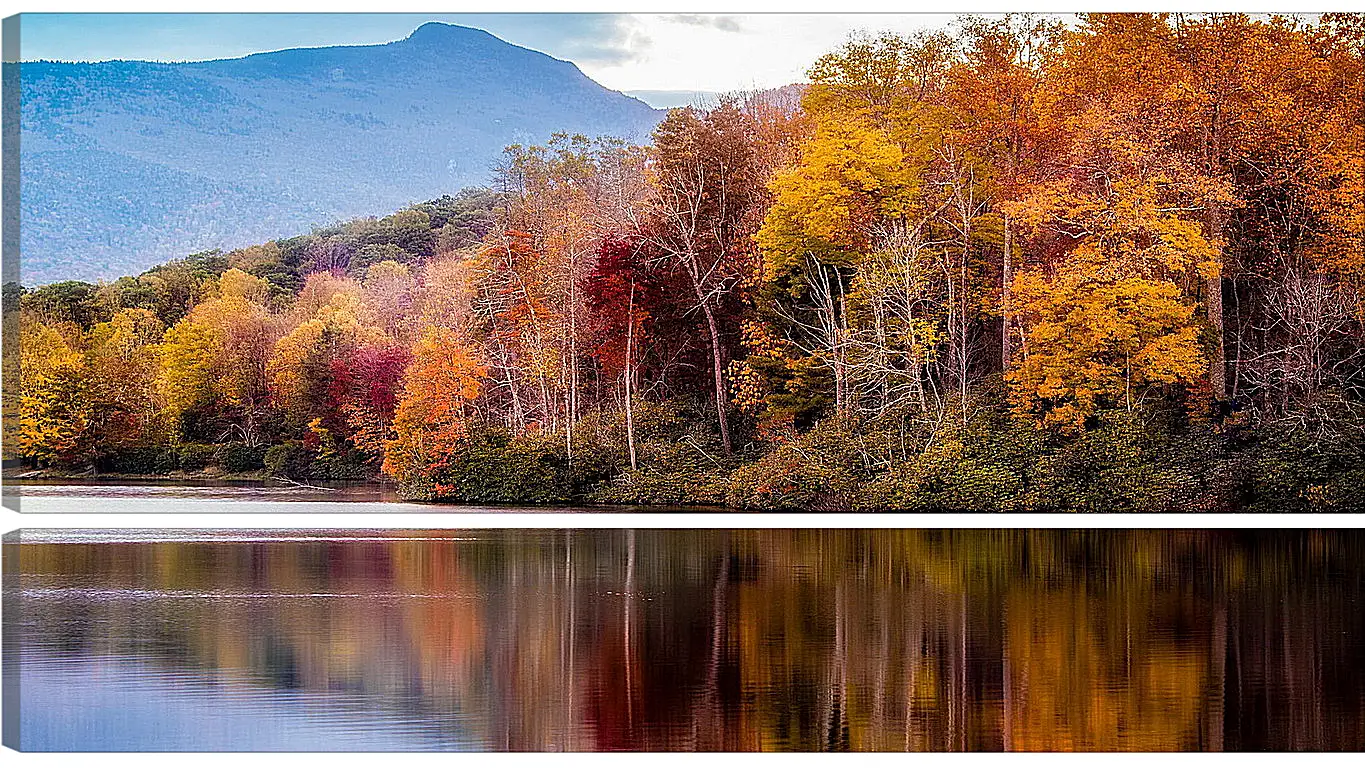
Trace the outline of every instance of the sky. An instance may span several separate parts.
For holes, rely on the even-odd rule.
[[[229,58],[284,48],[385,43],[404,38],[425,21],[441,21],[484,29],[506,41],[575,62],[588,76],[611,89],[721,92],[767,88],[804,81],[804,72],[817,57],[841,44],[855,30],[911,32],[948,26],[954,16],[946,14],[421,14],[24,14],[21,21],[21,60],[96,61],[114,59],[177,61]]]

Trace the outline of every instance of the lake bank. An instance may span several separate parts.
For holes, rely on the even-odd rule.
[[[702,438],[665,436],[640,444],[636,463],[616,442],[585,439],[571,449],[561,435],[474,433],[447,452],[431,458],[439,471],[378,478],[374,467],[323,461],[267,462],[267,469],[231,472],[233,453],[226,447],[197,446],[184,452],[181,470],[125,472],[97,474],[49,468],[30,479],[129,482],[265,482],[302,486],[366,485],[382,478],[398,500],[468,505],[689,507],[702,506],[751,511],[864,512],[980,512],[1277,513],[1356,512],[1365,493],[1365,455],[1357,446],[1318,441],[1250,439],[1245,433],[1196,424],[1175,427],[1134,414],[1112,414],[1095,429],[1060,438],[991,409],[983,409],[965,423],[945,422],[900,440],[894,430],[874,431],[836,422],[822,422],[811,429],[738,445],[732,455]],[[32,473],[9,471],[7,479]]]
[[[653,513],[742,512],[703,506],[574,505],[464,504],[407,501],[401,498],[390,483],[332,483],[330,487],[241,479],[212,481],[205,479],[89,479],[53,478],[17,480],[6,477],[4,484],[5,501],[17,500],[23,513],[42,514],[329,514],[472,514]]]

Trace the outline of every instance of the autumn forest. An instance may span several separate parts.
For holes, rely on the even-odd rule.
[[[304,482],[386,479],[407,498],[478,503],[706,505],[749,509],[1195,512],[1352,510],[1365,491],[1365,15],[1336,13],[1305,19],[1174,15],[1088,15],[1071,25],[1028,15],[962,18],[948,29],[916,35],[861,34],[811,64],[806,85],[728,96],[712,108],[670,110],[647,145],[561,134],[541,146],[511,145],[486,187],[239,250],[201,253],[108,283],[63,282],[6,292],[6,307],[19,306],[21,371],[17,449],[28,469],[53,474],[272,477]]]

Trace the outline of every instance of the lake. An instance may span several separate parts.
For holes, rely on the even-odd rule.
[[[19,676],[19,732],[6,740],[26,750],[1325,750],[1365,749],[1365,536],[1353,531],[577,530],[435,531],[28,531],[6,544],[5,670]]]

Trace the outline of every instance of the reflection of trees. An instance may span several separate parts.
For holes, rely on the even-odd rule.
[[[283,543],[25,544],[21,556],[26,588],[79,586],[91,591],[25,601],[24,619],[41,637],[61,637],[44,648],[72,654],[137,654],[172,669],[194,668],[225,681],[354,694],[369,705],[417,716],[435,728],[460,726],[494,749],[955,750],[1358,749],[1365,745],[1361,538],[1350,533],[1250,534],[1205,532],[899,531],[481,531],[474,540]]]

